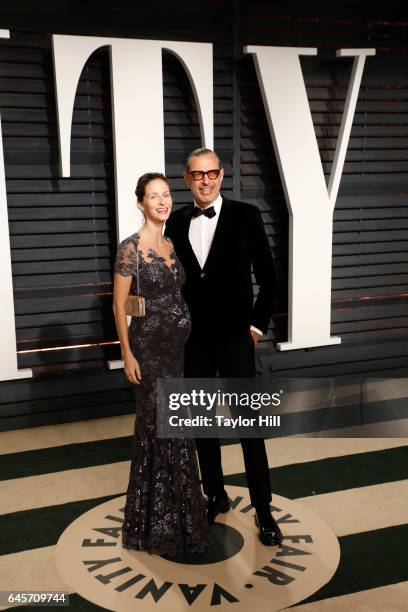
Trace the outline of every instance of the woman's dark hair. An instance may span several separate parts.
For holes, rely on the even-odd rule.
[[[170,192],[171,190],[170,185],[168,179],[164,174],[157,172],[149,172],[142,175],[138,180],[135,192],[138,201],[141,203],[145,195],[145,191],[147,184],[153,180],[159,179],[163,181],[167,184]]]

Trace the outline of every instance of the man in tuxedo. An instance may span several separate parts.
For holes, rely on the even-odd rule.
[[[195,149],[187,158],[184,179],[192,193],[195,202],[172,213],[166,224],[166,234],[173,240],[176,252],[186,272],[186,282],[183,288],[183,294],[190,311],[192,320],[192,331],[185,349],[185,378],[213,378],[217,373],[224,378],[249,378],[255,375],[255,344],[266,331],[271,317],[275,286],[274,263],[259,210],[253,205],[231,200],[219,194],[224,172],[218,155],[210,149]],[[271,494],[268,463],[263,438],[241,438],[248,486],[252,504],[256,511],[255,521],[258,526],[260,540],[267,545],[281,544],[282,535],[270,511]],[[213,523],[218,513],[228,511],[230,506],[224,485],[219,438],[197,438],[196,442],[204,492],[208,497],[208,521]],[[254,304],[251,268],[260,287]]]

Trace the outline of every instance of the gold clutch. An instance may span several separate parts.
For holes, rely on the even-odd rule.
[[[141,317],[145,316],[145,298],[139,295],[129,295],[126,301],[125,307],[126,315],[137,317]]]

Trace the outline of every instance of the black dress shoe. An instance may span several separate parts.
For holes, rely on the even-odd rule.
[[[260,521],[256,513],[255,516],[255,522],[259,530],[259,539],[263,544],[268,546],[281,545],[283,536],[281,531],[279,527],[274,518],[270,515],[267,520]]]
[[[219,513],[226,513],[230,508],[228,497],[225,492],[225,494],[218,496],[210,497],[208,498],[207,513],[208,522],[211,526],[214,522],[216,517]]]

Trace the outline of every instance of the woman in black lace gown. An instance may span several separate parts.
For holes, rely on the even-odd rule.
[[[170,188],[166,177],[158,173],[150,173],[140,177],[136,191],[138,206],[145,214],[145,223],[140,231],[123,240],[118,247],[114,268],[115,275],[113,309],[127,378],[135,384],[136,413],[130,472],[122,534],[122,544],[126,548],[172,555],[184,552],[202,552],[211,541],[204,499],[201,492],[194,441],[190,439],[165,439],[156,437],[156,378],[181,378],[183,373],[184,345],[190,333],[191,324],[189,312],[181,294],[184,277],[184,271],[175,253],[170,239],[163,236],[163,226],[171,211],[172,202]],[[132,318],[128,329],[125,311],[125,303],[128,293],[136,295],[137,249],[140,293],[146,300],[146,315]]]

